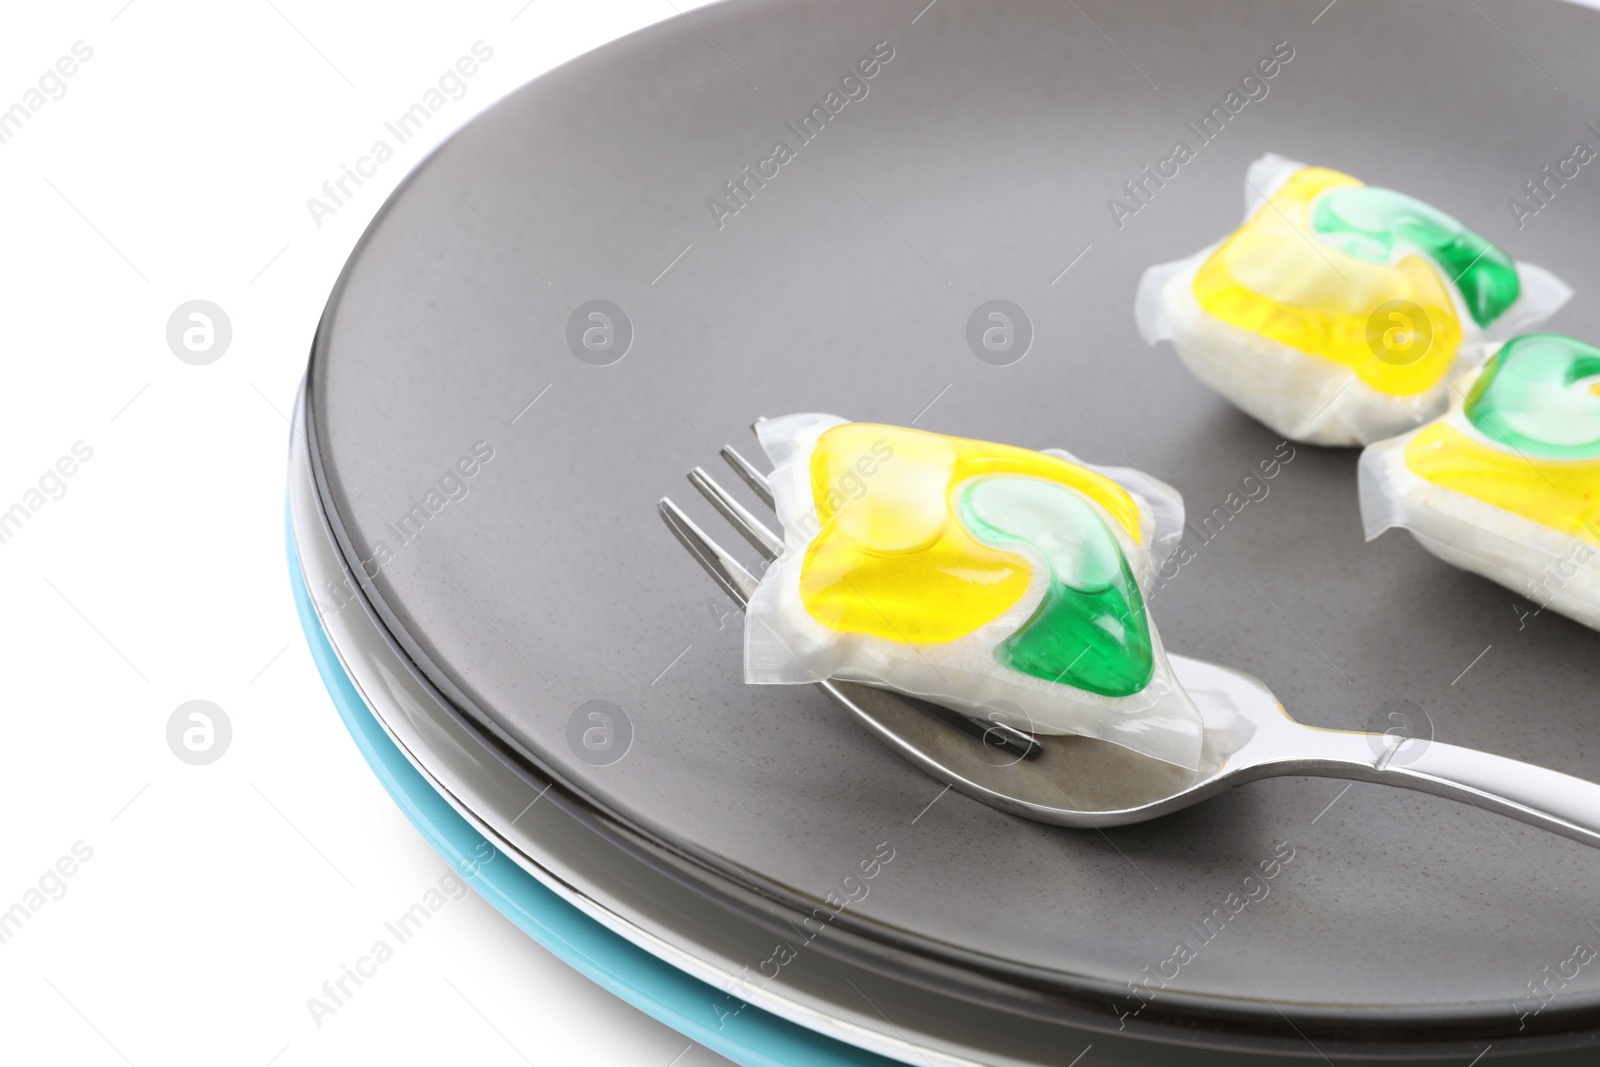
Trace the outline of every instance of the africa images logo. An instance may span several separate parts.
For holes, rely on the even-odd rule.
[[[837,88],[828,91],[820,104],[815,105],[797,120],[784,123],[784,127],[797,143],[792,147],[787,137],[775,141],[768,156],[754,165],[744,164],[737,176],[722,183],[726,199],[716,196],[707,199],[707,206],[719,230],[723,229],[728,218],[738,214],[768,182],[778,177],[783,167],[798,157],[798,149],[810,144],[850,103],[864,100],[870,92],[869,82],[895,57],[895,49],[885,40],[877,43],[870,54],[862,57],[839,79]]]
[[[1112,220],[1120,231],[1125,227],[1127,219],[1136,215],[1151,202],[1167,182],[1178,177],[1182,167],[1197,158],[1199,150],[1219,137],[1231,121],[1239,116],[1250,103],[1265,100],[1270,92],[1269,82],[1296,56],[1295,50],[1286,39],[1274,46],[1272,52],[1258,60],[1241,78],[1236,89],[1231,87],[1219,104],[1213,106],[1197,120],[1185,121],[1184,126],[1196,139],[1193,147],[1185,137],[1176,140],[1169,154],[1157,160],[1153,168],[1147,164],[1141,167],[1138,175],[1122,182],[1121,189],[1126,198],[1110,197],[1105,201]]]

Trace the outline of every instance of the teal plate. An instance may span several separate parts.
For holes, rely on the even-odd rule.
[[[313,658],[334,705],[364,759],[408,819],[428,842],[474,890],[510,921],[567,964],[624,1001],[702,1045],[745,1067],[891,1067],[896,1062],[816,1033],[752,1006],[726,1018],[721,1029],[706,1022],[705,1004],[722,996],[720,991],[681,972],[590,919],[513,862],[491,863],[498,851],[429,785],[382,728],[346,673],[319,621],[303,577],[292,530],[287,532],[290,577],[298,613]]]

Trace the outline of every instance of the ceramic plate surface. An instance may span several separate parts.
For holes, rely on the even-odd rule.
[[[354,607],[319,614],[309,592],[342,572],[313,493],[302,437],[291,461],[289,500],[291,573],[306,635],[331,697],[363,756],[418,830],[479,892],[529,934],[616,994],[741,1063],[882,1063],[881,1054],[930,1067],[1019,1067],[1023,1064],[1068,1062],[1091,1041],[1102,1038],[996,1013],[841,963],[825,953],[811,952],[772,965],[774,938],[764,927],[740,920],[694,890],[629,857],[553,803],[541,803],[551,786],[494,754],[415,674],[366,612]]]
[[[305,631],[320,673],[358,749],[406,816],[442,857],[463,873],[474,889],[512,922],[574,968],[634,1006],[739,1063],[755,1067],[781,1067],[801,1063],[846,1067],[871,1067],[892,1062],[752,1007],[719,1027],[704,1008],[718,1000],[717,991],[646,952],[599,923],[509,858],[505,843],[467,818],[410,762],[366,704],[320,624],[291,539],[291,576]]]
[[[726,529],[682,479],[726,441],[753,453],[752,418],[814,409],[1141,466],[1178,487],[1189,505],[1191,557],[1151,598],[1169,648],[1256,674],[1305,722],[1362,729],[1398,700],[1427,711],[1440,738],[1593,778],[1600,773],[1596,635],[1433,559],[1401,534],[1362,544],[1353,452],[1300,447],[1263,481],[1280,441],[1190,379],[1169,349],[1143,346],[1131,318],[1139,272],[1214,241],[1238,221],[1244,166],[1266,150],[1334,167],[1428,199],[1579,290],[1550,328],[1596,338],[1598,196],[1579,175],[1519,231],[1505,203],[1545,166],[1569,157],[1600,94],[1600,17],[1554,2],[1320,3],[805,3],[764,0],[705,9],[605,47],[535,82],[485,113],[422,164],[385,207],[350,262],[318,332],[307,396],[317,491],[376,617],[423,674],[484,736],[557,786],[557,801],[632,853],[773,931],[794,931],[884,845],[894,850],[864,899],[831,913],[817,948],[971,1000],[1030,1014],[1223,1042],[1318,1041],[1457,1050],[1529,1039],[1583,1043],[1600,1018],[1600,966],[1573,967],[1574,945],[1593,943],[1600,854],[1447,800],[1310,778],[1259,783],[1160,822],[1098,833],[1037,826],[940,790],[811,689],[743,686],[738,616],[659,522],[654,501],[670,492],[710,531]],[[1265,57],[1289,48],[1294,58],[1120,228],[1106,202],[1164,156]],[[972,313],[994,298],[1020,306],[1031,328],[1027,354],[1005,367],[978,359],[966,338]],[[1263,899],[1231,910],[1245,876],[1290,853]],[[597,709],[608,717],[603,755],[583,742]],[[754,180],[781,140],[792,158]],[[871,80],[840,81],[876,53]]]

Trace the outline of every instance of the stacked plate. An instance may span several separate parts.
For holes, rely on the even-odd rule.
[[[1436,798],[1300,778],[1265,782],[1144,826],[1098,831],[1043,827],[972,802],[906,764],[813,688],[744,686],[740,615],[660,523],[655,502],[728,441],[750,453],[753,418],[809,409],[1135,464],[1179,487],[1194,513],[1210,513],[1281,444],[1137,340],[1131,306],[1139,273],[1230,228],[1246,163],[1271,150],[1419,194],[1589,293],[1600,287],[1590,247],[1600,205],[1576,177],[1519,231],[1504,202],[1589,134],[1582,103],[1600,99],[1600,17],[1563,3],[1322,3],[1094,4],[755,0],[705,9],[605,47],[531,84],[476,119],[421,165],[387,203],[349,262],[320,324],[297,418],[288,496],[292,568],[305,630],[336,704],[370,765],[428,840],[530,934],[619,995],[739,1063],[1237,1063],[1299,1057],[1587,1059],[1600,1031],[1600,968],[1573,964],[1592,940],[1600,858],[1583,846]],[[1505,591],[1439,564],[1401,537],[1362,545],[1352,453],[1299,447],[1249,509],[1193,537],[1194,556],[1152,598],[1169,647],[1257,674],[1304,722],[1355,729],[1397,699],[1427,710],[1447,739],[1593,778],[1595,634],[1556,617],[1515,615]],[[1004,362],[967,343],[969,317],[996,298],[1020,311],[1029,341]],[[1184,139],[1195,149],[1177,173],[1130,202],[1126,188]],[[1580,299],[1551,328],[1600,337],[1600,321]],[[1237,110],[1224,102],[1266,55],[1278,68]],[[1217,104],[1230,118],[1200,145],[1190,127]],[[1245,876],[1271,870],[1266,891],[1233,908]]]

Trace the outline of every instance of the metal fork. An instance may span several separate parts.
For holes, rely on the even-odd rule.
[[[740,608],[744,609],[759,580],[705,534],[668,498],[663,497],[658,507],[669,528]],[[1029,735],[1002,723],[981,721],[958,711],[908,695],[897,694],[897,698],[936,721],[992,751],[998,759],[1003,754],[1015,759],[1035,759],[1043,752],[1041,745]],[[783,541],[715,481],[703,468],[696,466],[687,478],[757,551],[770,563],[783,549]],[[775,505],[768,478],[729,445],[719,452],[746,484],[771,508]],[[822,683],[826,692],[840,700],[831,683]],[[855,710],[852,702],[845,701],[845,707]]]
[[[1033,736],[885,689],[827,680],[815,684],[893,749],[937,779],[986,804],[1036,820],[1070,826],[1103,827],[1147,820],[1185,807],[1248,781],[1283,775],[1325,776],[1382,783],[1431,793],[1474,804],[1600,848],[1600,785],[1515,760],[1416,737],[1315,728],[1293,720],[1264,683],[1239,671],[1174,654],[1168,658],[1179,681],[1201,711],[1205,729],[1201,766],[1192,771],[1145,757],[1112,743],[1078,736]],[[665,496],[657,506],[675,536],[742,610],[759,580]],[[777,558],[784,541],[697,466],[688,479],[767,561]],[[720,454],[768,508],[775,502],[767,478],[729,445]]]

